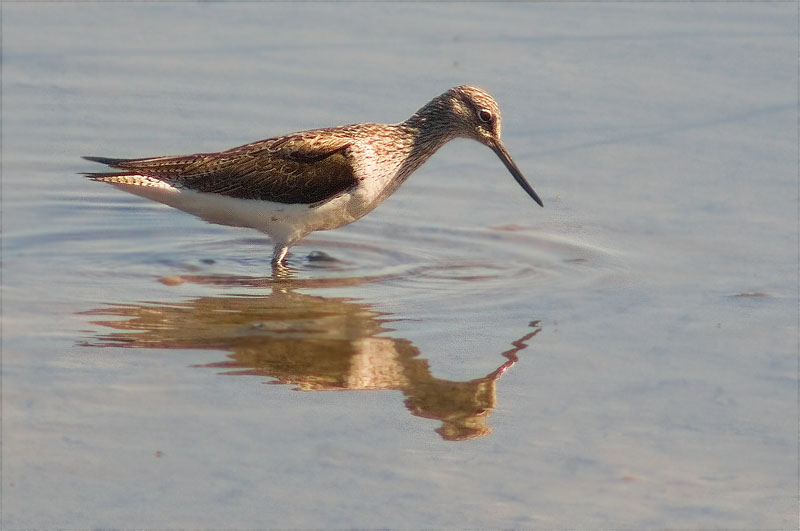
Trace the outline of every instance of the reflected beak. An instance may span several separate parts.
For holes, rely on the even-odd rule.
[[[498,156],[510,172],[516,181],[539,205],[543,207],[543,203],[537,194],[526,180],[519,169],[514,162],[508,152],[500,141],[497,140],[489,146]]]

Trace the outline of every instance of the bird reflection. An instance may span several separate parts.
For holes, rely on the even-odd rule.
[[[413,415],[440,421],[442,425],[435,430],[445,440],[457,441],[483,437],[492,431],[487,420],[496,404],[496,381],[517,359],[517,355],[540,330],[539,321],[534,321],[524,335],[512,343],[512,348],[500,354],[505,361],[489,374],[467,381],[451,381],[433,377],[427,360],[409,340],[382,336],[391,317],[373,310],[368,304],[351,299],[314,296],[274,286],[270,295],[202,297],[174,303],[113,304],[82,313],[94,316],[125,317],[121,320],[96,320],[93,324],[113,329],[111,333],[95,333],[83,346],[176,349],[208,349],[229,351],[227,360],[199,366],[224,370],[226,374],[262,376],[273,379],[270,383],[287,384],[304,391],[347,390],[400,390],[405,397],[405,405]]]

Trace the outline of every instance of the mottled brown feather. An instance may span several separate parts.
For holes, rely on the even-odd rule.
[[[259,141],[222,152],[138,159],[93,159],[124,170],[126,175],[133,172],[160,180],[179,188],[184,187],[199,192],[216,193],[236,198],[263,200],[289,204],[311,204],[331,198],[357,184],[346,152],[353,139],[331,135],[329,130],[316,130]],[[97,180],[113,180],[114,173],[89,175]]]

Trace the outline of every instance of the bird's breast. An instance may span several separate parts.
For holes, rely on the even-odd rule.
[[[382,146],[378,146],[367,144],[354,149],[351,156],[353,170],[357,183],[356,192],[353,197],[363,202],[372,209],[394,192],[408,176],[401,172],[408,157],[404,150],[389,151]]]

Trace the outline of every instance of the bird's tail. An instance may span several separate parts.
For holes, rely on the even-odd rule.
[[[135,181],[139,181],[141,176],[138,173],[128,170],[113,172],[83,172],[79,174],[92,180],[101,182],[133,184]],[[84,159],[95,162],[107,165],[113,168],[124,168],[124,164],[128,162],[135,161],[136,159],[113,158],[93,156],[83,156]]]

